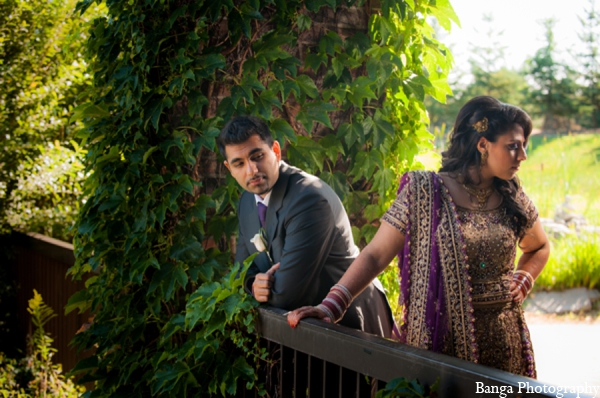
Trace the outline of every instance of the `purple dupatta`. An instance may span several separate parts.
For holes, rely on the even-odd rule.
[[[408,188],[408,204],[409,214],[403,251],[398,253],[400,281],[400,304],[403,304],[403,323],[400,329],[401,341],[411,345],[477,362],[478,352],[475,340],[473,312],[470,297],[470,287],[465,250],[454,205],[445,187],[437,174],[431,172],[418,171],[406,173],[402,178],[398,192]]]

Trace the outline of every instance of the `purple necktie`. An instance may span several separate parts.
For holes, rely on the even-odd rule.
[[[258,201],[257,206],[259,218],[261,225],[261,227],[264,227],[266,223],[266,218],[267,206],[263,203]]]

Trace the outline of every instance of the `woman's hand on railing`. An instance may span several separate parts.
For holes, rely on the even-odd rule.
[[[325,312],[320,309],[316,307],[310,306],[306,306],[297,309],[288,313],[287,318],[288,323],[292,328],[296,327],[301,319],[309,317],[312,317],[324,320],[330,323],[330,320],[327,316]]]

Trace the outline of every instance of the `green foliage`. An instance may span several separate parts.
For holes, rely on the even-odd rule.
[[[80,123],[69,122],[73,107],[86,97],[80,93],[91,81],[81,54],[85,38],[82,30],[86,23],[85,19],[71,15],[75,1],[7,0],[0,3],[0,148],[0,232],[6,232],[11,226],[29,231],[48,233],[56,232],[56,238],[68,238],[64,231],[73,217],[71,209],[78,206],[73,194],[50,184],[45,185],[46,197],[42,201],[38,190],[23,192],[23,185],[29,171],[34,171],[40,177],[46,173],[54,173],[68,155],[68,151],[81,155],[71,141]],[[53,219],[45,225],[39,214],[54,214]],[[66,225],[57,228],[57,222],[63,218]],[[66,149],[61,155],[55,142]],[[42,165],[46,165],[50,170],[39,170]],[[90,11],[90,15],[100,12],[95,9]],[[80,174],[78,182],[84,177]]]
[[[584,234],[583,236],[571,235],[552,240],[551,255],[543,271],[536,280],[535,288],[547,290],[561,290],[579,287],[585,287],[591,289],[597,289],[600,285],[600,236],[597,234]]]
[[[377,391],[376,398],[398,398],[402,397],[411,398],[424,398],[437,397],[437,392],[439,384],[439,377],[433,385],[428,388],[422,385],[416,380],[408,380],[402,377],[399,378],[396,378],[387,383],[384,389]]]
[[[75,141],[71,141],[72,150],[63,146],[57,141],[47,146],[38,148],[39,154],[35,159],[23,159],[15,172],[16,184],[8,199],[10,204],[6,210],[6,219],[9,225],[17,230],[37,232],[67,241],[71,241],[73,236],[71,229],[74,224],[79,211],[82,192],[81,186],[85,175],[81,161],[84,155],[85,151],[80,148]]]
[[[384,290],[390,304],[394,318],[399,326],[403,320],[402,311],[403,307],[399,304],[400,292],[400,288],[398,266],[397,260],[395,259],[378,277],[384,288]]]
[[[448,0],[418,2],[399,0],[384,1],[378,11],[359,3],[316,0],[304,1],[255,0],[223,1],[112,1],[106,2],[107,16],[95,19],[86,51],[94,79],[89,101],[75,108],[73,119],[86,123],[80,135],[87,143],[85,193],[89,198],[81,210],[74,244],[77,262],[70,272],[76,279],[91,271],[99,273],[88,279],[87,288],[72,297],[66,309],[90,310],[96,314],[92,326],[74,339],[79,349],[97,348],[91,359],[80,362],[75,371],[84,373],[83,380],[96,381],[96,388],[90,397],[125,395],[129,397],[202,395],[235,395],[237,387],[257,388],[254,372],[262,355],[252,334],[255,301],[244,293],[231,259],[237,220],[234,209],[240,189],[220,166],[214,140],[223,124],[234,115],[251,114],[264,118],[286,150],[285,157],[293,164],[320,175],[338,192],[357,223],[355,239],[369,239],[382,212],[394,198],[399,174],[408,168],[418,166],[414,158],[421,148],[431,146],[423,100],[428,94],[442,100],[451,91],[444,80],[453,60],[445,47],[435,40],[427,18],[436,17],[447,30],[456,18]],[[340,17],[356,22],[357,30],[332,23]],[[84,13],[94,1],[84,0],[77,7]]]
[[[526,102],[526,98],[529,88],[523,74],[509,69],[503,68],[493,71],[487,72],[478,66],[474,66],[472,72],[474,77],[474,81],[467,89],[464,95],[467,100],[478,95],[489,95],[494,97],[503,102],[519,106],[524,107]]]
[[[79,397],[85,390],[81,387],[76,386],[70,378],[65,378],[62,374],[61,364],[52,364],[52,356],[57,350],[51,347],[53,340],[44,332],[44,325],[56,315],[52,309],[45,304],[40,294],[34,290],[34,297],[29,302],[28,311],[31,315],[32,322],[35,327],[33,335],[28,336],[28,355],[20,360],[7,358],[0,352],[0,395],[5,398],[33,398],[51,396],[55,397],[74,398]]]

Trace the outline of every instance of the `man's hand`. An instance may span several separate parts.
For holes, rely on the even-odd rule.
[[[259,273],[255,275],[254,281],[252,285],[252,291],[253,295],[257,301],[262,302],[267,302],[270,297],[272,284],[274,280],[274,273],[279,267],[281,263],[277,263],[270,268],[266,273]]]

